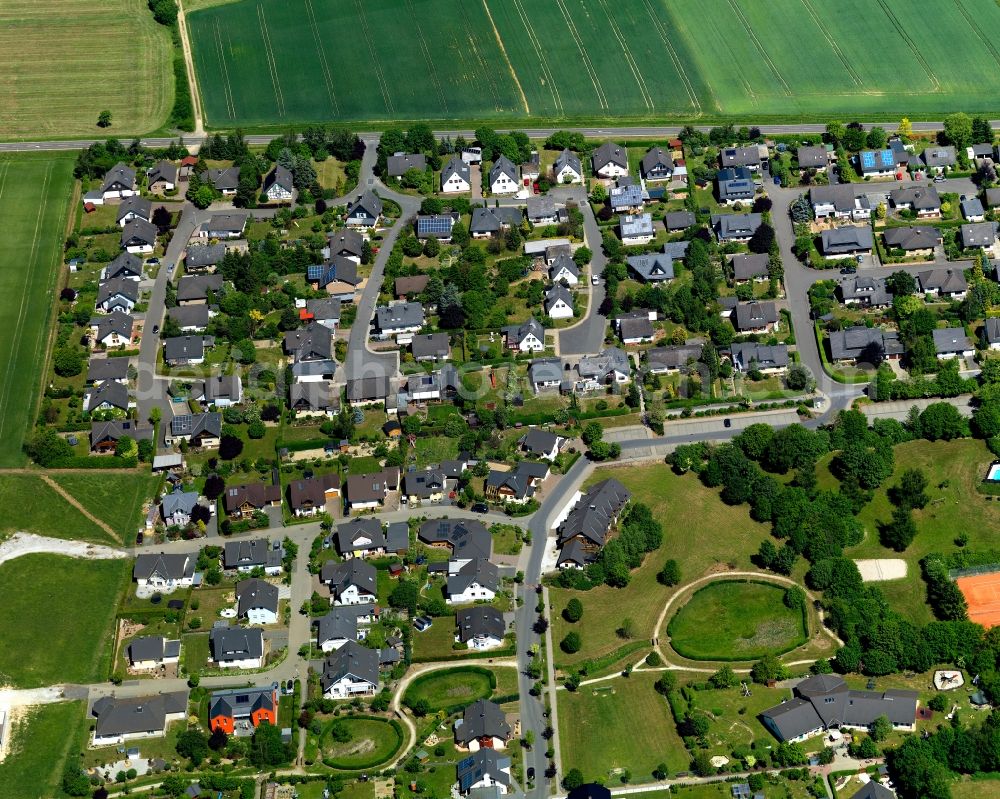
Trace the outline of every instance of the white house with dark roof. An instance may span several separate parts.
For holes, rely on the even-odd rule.
[[[737,304],[731,319],[736,330],[741,333],[771,333],[777,328],[779,318],[776,305],[772,302],[749,302]]]
[[[973,340],[965,334],[964,328],[937,328],[932,331],[932,335],[938,359],[945,360],[956,358],[967,358],[975,355],[975,348]]]
[[[106,281],[118,278],[140,281],[143,273],[143,267],[142,260],[134,254],[124,250],[101,270],[101,281]]]
[[[263,632],[260,628],[224,627],[219,626],[212,629],[209,634],[209,640],[212,661],[221,668],[254,669],[262,668],[264,661],[264,645]]]
[[[461,717],[455,721],[454,726],[456,746],[476,753],[481,748],[496,750],[504,749],[512,734],[512,729],[499,705],[488,700],[481,699],[465,708]]]
[[[170,338],[163,340],[163,353],[164,361],[168,366],[195,365],[203,363],[205,354],[204,337],[199,335],[188,335]]]
[[[178,177],[178,167],[170,161],[162,160],[146,171],[147,180],[147,186],[150,192],[157,193],[162,193],[167,191],[171,191],[177,187]]]
[[[238,239],[243,236],[248,218],[248,213],[222,213],[214,214],[198,228],[197,236],[206,239]]]
[[[964,249],[981,248],[990,251],[995,250],[998,236],[998,223],[993,221],[964,224],[959,229],[959,239]]]
[[[544,350],[544,327],[532,316],[523,323],[502,328],[508,349],[516,349],[522,352],[539,352]]]
[[[133,577],[139,588],[156,590],[162,593],[169,593],[176,589],[189,587],[193,584],[196,558],[192,553],[142,553],[137,556],[133,570]]]
[[[136,219],[140,219],[146,222],[151,222],[152,218],[152,202],[149,200],[138,195],[133,195],[122,200],[117,209],[116,218],[117,223],[120,227],[124,227],[128,222]]]
[[[761,150],[758,145],[724,147],[720,152],[720,166],[724,168],[745,167],[755,172],[760,171],[762,163]]]
[[[967,281],[962,270],[958,269],[949,269],[940,268],[926,271],[917,275],[921,293],[957,300],[965,299],[968,288]]]
[[[290,201],[294,195],[294,185],[292,171],[277,163],[274,168],[265,178],[262,192],[267,198],[269,202],[275,202]]]
[[[642,177],[647,181],[667,181],[672,178],[674,170],[674,163],[670,152],[660,147],[651,147],[643,157],[640,163]]]
[[[321,581],[330,587],[332,605],[336,606],[369,604],[377,602],[377,572],[374,566],[359,558],[353,558],[339,563],[328,561],[322,565],[320,576]]]
[[[122,199],[133,196],[138,193],[135,170],[120,161],[106,173],[100,191],[103,201],[114,199]]]
[[[991,350],[995,351],[1000,350],[1000,317],[987,317],[981,332],[986,346]]]
[[[120,240],[122,248],[131,253],[151,253],[155,249],[157,240],[158,230],[154,225],[140,218],[133,218],[125,223],[122,229]]]
[[[363,558],[384,553],[386,544],[385,534],[382,525],[377,519],[370,517],[360,517],[343,522],[337,526],[334,538],[338,552],[347,559],[356,558]],[[353,496],[360,502],[370,496],[374,498],[383,497],[388,490],[384,479],[379,475],[359,475],[365,480],[357,480],[353,492],[351,480],[354,476],[348,478],[347,490],[348,500]],[[361,494],[363,488],[371,493],[366,495]]]
[[[592,154],[592,166],[595,176],[604,179],[615,179],[629,174],[628,152],[625,148],[611,141],[607,141],[594,150]]]
[[[498,566],[480,557],[460,563],[456,561],[449,562],[446,584],[446,603],[451,604],[468,604],[481,601],[492,601],[500,588],[500,578]]]
[[[733,367],[740,372],[750,372],[756,370],[766,374],[778,374],[787,370],[790,360],[786,344],[767,345],[754,342],[743,343],[733,343],[730,348]]]
[[[168,640],[161,636],[142,636],[132,639],[127,648],[127,654],[130,668],[139,671],[148,671],[168,665],[177,664],[180,658],[181,640]]]
[[[768,254],[743,253],[733,255],[729,262],[732,270],[734,282],[737,285],[753,282],[766,282],[769,278],[769,268],[770,260]]]
[[[279,604],[279,590],[277,586],[263,580],[254,578],[237,582],[235,590],[238,617],[245,620],[252,625],[266,625],[276,623]]]
[[[560,283],[556,283],[547,290],[544,297],[544,306],[547,316],[552,319],[568,319],[574,317],[573,301],[573,297],[571,293],[565,286]]]
[[[550,461],[554,461],[558,455],[561,445],[565,440],[554,433],[536,428],[531,428],[518,441],[519,450],[527,455]]]
[[[824,229],[821,234],[821,249],[823,257],[829,259],[848,258],[870,254],[874,247],[874,238],[871,228],[851,225],[847,225],[839,227]]]
[[[568,286],[576,286],[579,282],[580,271],[579,268],[570,256],[560,254],[548,268],[548,277],[554,283],[562,283]]]
[[[188,692],[184,690],[143,696],[128,697],[102,696],[93,703],[90,713],[97,718],[90,746],[97,747],[119,745],[135,740],[165,737],[168,725],[186,718],[188,706]]]
[[[458,611],[456,615],[456,624],[457,630],[455,638],[456,642],[464,644],[469,649],[481,651],[497,648],[503,644],[506,628],[502,613],[497,609],[489,605],[476,605],[476,606]]]
[[[90,413],[100,410],[118,410],[127,413],[136,404],[134,400],[130,399],[128,390],[126,385],[113,381],[106,381],[97,386],[85,390],[82,403],[83,410]]]
[[[397,178],[402,177],[405,173],[411,169],[415,169],[421,172],[425,171],[427,167],[427,161],[426,156],[422,153],[414,153],[398,152],[386,158],[386,170],[388,176]]]
[[[367,190],[356,201],[349,206],[345,222],[348,227],[371,229],[377,226],[381,218],[383,207],[381,199],[373,191]]]
[[[100,345],[107,349],[120,349],[130,345],[135,322],[133,317],[116,309],[109,314],[96,317],[91,320],[90,327],[93,345]]]
[[[441,170],[441,192],[447,194],[470,192],[471,188],[471,173],[470,166],[459,155],[453,155]]]
[[[731,242],[744,243],[748,242],[763,222],[762,214],[757,213],[750,213],[746,214],[720,214],[711,216],[711,224],[720,243],[727,243]]]
[[[490,190],[491,194],[514,194],[520,189],[520,180],[518,168],[505,155],[500,155],[493,163],[488,176]]]
[[[553,178],[555,183],[560,184],[575,184],[583,182],[583,171],[581,162],[578,156],[572,151],[568,149],[564,149],[555,160],[553,167]]]
[[[324,664],[320,682],[325,698],[342,699],[355,696],[374,695],[379,688],[379,656],[376,650],[363,647],[351,640],[328,656]]]

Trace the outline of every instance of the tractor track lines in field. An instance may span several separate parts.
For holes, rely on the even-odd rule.
[[[702,107],[688,75],[662,23],[657,16],[649,0],[643,0],[654,28],[665,47],[683,85],[686,93],[696,113],[702,113]]]
[[[855,70],[852,65],[843,52],[836,41],[829,33],[812,4],[810,0],[801,0],[802,4],[821,32],[855,83],[860,86],[864,84],[863,80]]]
[[[481,74],[484,75],[493,96],[495,110],[500,111],[504,110],[496,82],[493,77],[495,73],[491,65],[481,56],[472,32],[476,28],[472,24],[464,3],[459,1],[458,6],[462,14],[468,36],[469,45],[475,60],[479,65]]]
[[[734,13],[740,21],[754,45],[770,70],[781,84],[787,96],[792,96],[793,94],[790,88],[754,32],[752,27],[739,6],[737,0],[727,0]]]
[[[483,6],[498,46],[503,56],[508,68],[508,70],[519,92],[525,113],[531,113],[528,102],[515,70],[508,55],[502,38],[496,26],[488,6],[487,0],[483,0]]]
[[[325,55],[325,51],[323,45],[314,11],[313,5],[311,0],[305,0],[305,6],[316,46],[323,78],[330,101],[335,114],[339,116],[340,111],[334,87],[333,77]]]
[[[551,96],[556,110],[562,116],[565,112],[557,82],[544,55],[544,50],[534,31],[529,18],[524,9],[521,0],[510,0],[525,30],[529,42],[534,50]],[[487,0],[483,0],[484,6],[488,5]]]
[[[906,44],[933,84],[935,93],[940,90],[940,82],[923,55],[920,49],[906,31],[903,26],[884,0],[876,0],[889,21]]]
[[[223,76],[223,93],[227,109],[231,118],[235,118],[235,105],[233,101],[232,89],[222,39],[222,35],[220,23],[216,19],[215,26],[215,39],[218,56]]]
[[[266,58],[273,83],[278,110],[280,116],[285,116],[285,109],[284,102],[278,75],[278,71],[271,44],[265,16],[262,5],[258,4],[257,10]]]
[[[355,0],[355,5],[358,11],[358,15],[372,60],[372,64],[387,111],[391,114],[395,114],[388,87],[385,77],[382,71],[379,58],[374,46],[364,9],[362,0]]]
[[[414,6],[412,0],[406,0],[406,4],[416,30],[422,55],[427,66],[430,77],[446,114],[449,112],[447,101],[443,88],[436,70]]]
[[[1000,66],[1000,53],[989,38],[983,36],[979,28],[976,24],[973,18],[968,12],[961,0],[954,0],[954,4],[967,22],[976,37],[980,40],[990,53],[996,63]]]
[[[21,337],[22,327],[28,305],[27,300],[28,287],[37,270],[35,263],[38,250],[39,233],[48,203],[47,188],[52,170],[52,162],[49,160],[41,188],[41,199],[35,225],[31,247],[23,269],[25,278],[22,286],[17,319],[12,328],[13,334],[12,341],[17,342]],[[0,438],[3,434],[8,417],[6,412],[13,380],[20,350],[14,346],[4,376],[3,386],[0,390]],[[5,191],[7,174],[9,170],[9,164],[3,173],[3,182],[0,186],[0,198]]]
[[[566,26],[577,46],[583,64],[591,80],[601,106],[605,111],[611,111],[598,75],[588,55],[582,40],[569,12],[565,5],[564,0],[555,0],[564,19]]]
[[[622,33],[612,13],[605,0],[597,0],[598,4],[603,10],[613,34],[621,46],[626,63],[632,73],[647,108],[652,111],[654,107],[654,102],[640,70],[631,53],[629,46]]]

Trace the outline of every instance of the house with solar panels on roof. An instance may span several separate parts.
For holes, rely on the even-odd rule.
[[[183,414],[175,415],[171,420],[169,430],[165,438],[166,444],[172,446],[186,440],[192,447],[213,448],[218,447],[221,439],[222,415],[218,413],[200,413],[198,414]]]
[[[333,255],[327,263],[307,266],[306,280],[316,290],[324,290],[332,297],[338,299],[342,302],[353,302],[356,290],[361,280],[358,274],[358,263],[351,259],[340,255]]]
[[[883,149],[881,150],[862,150],[857,157],[860,174],[865,177],[892,177],[898,167],[895,155],[892,149]]]
[[[457,214],[421,214],[416,217],[415,232],[418,239],[436,238],[441,241],[451,241],[452,235],[452,229],[458,218]]]
[[[506,795],[512,784],[512,780],[510,772],[511,764],[510,758],[500,754],[492,748],[482,748],[461,761],[457,765],[458,788],[460,793],[467,796],[474,790],[484,788],[496,788],[500,794]]]

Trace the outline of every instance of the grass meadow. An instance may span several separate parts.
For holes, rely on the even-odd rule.
[[[0,638],[5,644],[0,650],[0,684],[22,687],[37,687],[60,683],[86,683],[107,679],[112,653],[112,627],[120,595],[131,573],[131,560],[83,560],[54,555],[30,554],[0,565]]]
[[[74,473],[61,473],[57,471],[51,473],[52,478],[96,517],[108,524],[124,541],[130,543],[134,540],[141,517],[142,504],[152,496],[153,488],[160,478],[146,472]]]
[[[106,135],[141,134],[157,129],[166,118],[173,99],[173,84],[169,30],[155,22],[144,0],[7,0],[0,5],[0,66],[4,101],[0,107],[0,137],[38,139],[65,136],[96,136],[103,132],[96,124],[100,111],[111,110],[113,122]],[[17,184],[20,191],[32,191],[29,182]]]
[[[1000,7],[986,2],[973,9],[963,0],[925,0],[917,10],[911,0],[818,2],[814,0],[703,0],[639,0],[626,6],[605,0],[385,0],[377,5],[354,0],[196,0],[188,12],[197,70],[208,121],[212,126],[284,124],[297,121],[354,120],[587,119],[739,116],[794,118],[861,115],[910,116],[996,108],[990,80],[1000,64],[1000,51],[985,32],[1000,27]]]
[[[72,183],[73,154],[36,156],[32,155],[0,156],[0,232],[3,242],[0,252],[0,317],[4,322],[0,327],[0,467],[19,467],[26,461],[22,449],[23,437],[32,427],[43,365],[47,356],[47,339]],[[0,24],[0,43],[8,26]]]
[[[0,799],[44,799],[62,794],[59,788],[67,757],[82,750],[84,746],[83,735],[86,707],[84,702],[62,702],[54,704],[34,706],[16,721],[11,730],[5,730],[5,735],[10,735],[10,751],[0,766]]]
[[[20,531],[61,538],[86,540],[109,544],[118,544],[107,533],[82,514],[39,477],[33,474],[0,473],[0,504],[4,509],[0,523],[0,533]]]

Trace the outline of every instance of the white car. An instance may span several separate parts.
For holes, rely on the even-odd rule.
[[[596,274],[595,274],[593,275],[592,276],[592,285],[599,285],[600,283],[600,276]]]

